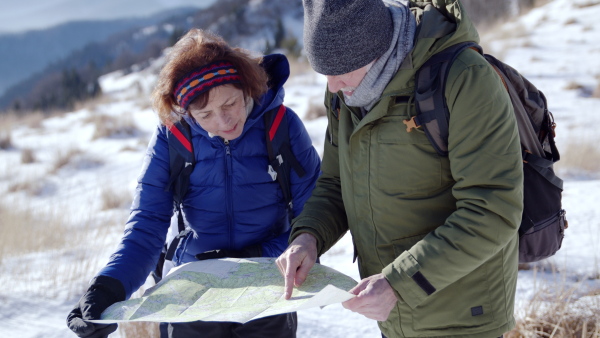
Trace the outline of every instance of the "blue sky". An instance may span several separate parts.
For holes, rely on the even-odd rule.
[[[137,16],[144,16],[153,14],[166,9],[187,6],[204,7],[211,4],[216,0],[104,0],[100,1],[72,0],[34,0],[26,1],[0,0],[0,33],[14,33],[28,30],[45,28],[69,21],[91,19],[110,19]]]

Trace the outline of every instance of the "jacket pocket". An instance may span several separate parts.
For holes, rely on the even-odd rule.
[[[443,175],[450,177],[449,170],[443,170],[445,160],[439,157],[423,131],[417,129],[407,133],[403,120],[409,119],[407,116],[387,116],[375,127],[377,140],[374,162],[377,173],[377,182],[379,189],[389,195],[404,197],[420,197],[432,195],[439,191],[445,185]]]
[[[475,333],[479,328],[494,321],[494,312],[498,309],[493,309],[489,290],[490,264],[486,263],[442,290],[438,290],[429,296],[425,301],[415,308],[411,308],[405,303],[399,302],[398,306],[401,314],[401,318],[412,318],[408,321],[402,321],[401,325],[408,332],[413,332],[419,335],[430,335],[435,336],[456,334],[460,332],[464,333],[474,329]],[[398,256],[415,245],[425,234],[394,241],[394,254]]]

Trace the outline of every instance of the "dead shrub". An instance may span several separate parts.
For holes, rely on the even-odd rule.
[[[21,163],[24,164],[30,164],[36,162],[36,157],[35,159],[34,151],[30,148],[23,148],[21,152]]]
[[[576,24],[578,23],[577,19],[574,18],[570,18],[566,20],[564,24],[565,26],[569,25]]]
[[[581,9],[582,8],[592,7],[593,6],[600,5],[600,1],[594,0],[583,3],[573,3],[574,7]]]
[[[46,118],[51,117],[50,115],[39,112],[35,111],[37,112],[32,112],[25,114],[21,117],[21,123],[33,129],[37,129],[41,128],[43,123],[42,123]]]
[[[527,48],[537,48],[537,46],[530,40],[528,39],[523,42],[522,47]]]
[[[24,181],[14,182],[10,184],[8,188],[8,192],[14,193],[19,191],[26,192],[30,196],[40,196],[43,189],[43,183],[38,179],[30,179]]]
[[[303,57],[301,56],[299,57],[289,57],[288,59],[290,67],[290,77],[292,77],[312,72],[314,72],[311,67],[307,60]]]
[[[0,224],[6,225],[0,227],[0,261],[4,258],[12,256],[17,256],[30,253],[62,248],[70,243],[70,231],[62,218],[58,215],[42,215],[34,210],[20,210],[8,207],[4,205],[0,205]]]
[[[160,337],[160,332],[159,323],[153,322],[127,322],[119,324],[119,333],[122,338],[156,338]],[[146,290],[146,285],[142,285],[132,296],[131,298],[137,298],[142,297]]]
[[[75,148],[71,148],[65,151],[58,151],[56,152],[56,156],[51,173],[55,174],[57,172],[62,168],[69,164],[75,156],[76,156],[83,153],[82,150]]]
[[[6,150],[10,148],[12,148],[12,139],[10,131],[6,130],[0,130],[0,150]]]
[[[571,81],[564,86],[563,89],[568,90],[579,90],[586,89],[584,88],[586,87],[579,83],[574,81]]]
[[[600,98],[600,81],[599,81],[592,93],[591,97],[596,98]]]
[[[568,338],[572,337],[593,338],[600,337],[600,294],[600,290],[593,291],[584,296],[578,295],[578,286],[558,291],[552,286],[538,291],[528,304],[521,318],[517,319],[517,326],[511,331],[503,335],[507,338],[524,338],[545,337]]]
[[[123,152],[136,152],[140,150],[135,147],[130,145],[125,145],[127,146],[124,146],[118,151]]]
[[[94,115],[88,122],[95,124],[95,132],[91,139],[96,139],[108,137],[114,137],[121,138],[130,137],[138,135],[139,131],[133,120],[132,115],[125,115],[117,117],[101,114]]]
[[[13,127],[17,124],[18,118],[16,114],[12,113],[6,113],[4,114],[0,114],[0,150],[4,150],[9,149],[13,147],[12,140],[12,132]]]
[[[564,146],[561,151],[561,160],[555,164],[555,169],[558,171],[576,173],[582,173],[594,176],[600,174],[600,149],[590,141],[581,140],[577,140],[569,143]]]
[[[157,338],[160,336],[159,325],[158,323],[150,322],[128,322],[119,324],[119,333],[122,338]]]
[[[532,63],[539,62],[543,61],[543,59],[539,57],[534,56],[530,58],[530,60]]]
[[[322,104],[316,104],[312,102],[310,102],[308,107],[304,118],[307,120],[311,120],[316,119],[320,117],[328,115],[324,105]]]
[[[102,210],[108,210],[122,208],[127,207],[130,202],[131,202],[132,198],[128,192],[122,191],[119,192],[109,188],[106,188],[101,191]]]

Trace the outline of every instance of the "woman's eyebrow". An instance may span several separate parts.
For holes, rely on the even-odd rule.
[[[224,102],[223,105],[229,105],[233,103],[237,100],[237,96],[233,96],[235,97],[231,97]]]

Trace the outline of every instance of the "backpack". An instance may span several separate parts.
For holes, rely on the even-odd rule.
[[[517,71],[489,54],[484,55],[480,46],[471,42],[465,42],[450,47],[433,56],[417,71],[415,79],[415,100],[417,116],[405,121],[408,131],[421,126],[435,149],[440,156],[448,156],[448,134],[450,113],[445,101],[445,86],[450,67],[457,56],[468,47],[482,54],[499,75],[510,96],[517,122],[522,150],[524,177],[524,208],[519,229],[519,263],[535,262],[553,255],[560,249],[564,235],[564,231],[568,226],[564,210],[561,205],[561,196],[564,182],[554,174],[553,164],[559,160],[560,156],[554,140],[556,127],[552,114],[548,109],[545,95]]]
[[[173,198],[175,214],[174,220],[177,224],[178,233],[171,241],[167,240],[160,255],[155,269],[151,274],[157,284],[162,278],[165,264],[172,264],[172,259],[180,241],[190,233],[191,229],[185,226],[181,205],[188,189],[191,174],[195,165],[195,158],[191,138],[191,130],[189,124],[183,119],[167,127],[167,135],[169,150],[170,176],[168,184],[165,190],[173,192]],[[292,169],[296,172],[299,177],[303,177],[306,173],[292,152],[289,137],[289,130],[287,118],[284,118],[287,108],[283,105],[264,113],[265,129],[265,136],[269,161],[268,171],[273,179],[278,181],[282,190],[284,198],[287,204],[287,210],[290,221],[293,214],[293,199],[291,188],[290,174]]]
[[[404,122],[409,133],[413,128],[422,127],[431,144],[441,157],[448,157],[449,112],[445,99],[445,86],[450,67],[457,56],[468,47],[480,53],[499,75],[511,99],[518,127],[522,151],[524,178],[524,208],[519,229],[519,263],[532,263],[553,256],[561,247],[565,229],[568,228],[565,211],[561,206],[563,182],[553,171],[553,164],[559,160],[560,156],[554,140],[556,124],[547,106],[547,101],[543,93],[539,90],[516,70],[488,54],[483,55],[481,47],[473,42],[464,42],[449,47],[433,56],[419,68],[415,76],[415,91],[414,98],[417,115]],[[332,95],[331,104],[332,113],[338,118],[340,104],[338,95]]]

